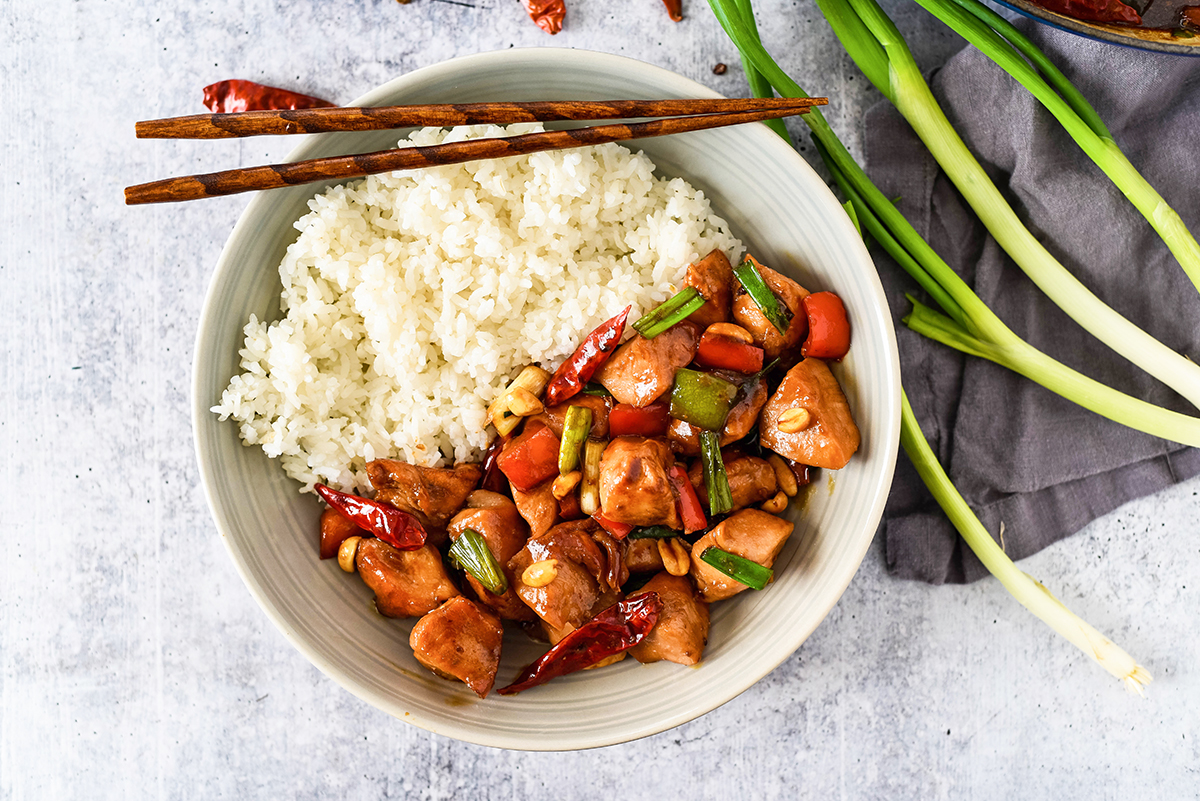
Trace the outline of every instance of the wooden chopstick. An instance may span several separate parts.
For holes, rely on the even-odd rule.
[[[644,117],[662,117],[746,111],[767,108],[789,108],[799,105],[823,105],[825,99],[755,98],[722,99],[571,101],[500,102],[353,108],[323,108],[255,111],[187,116],[137,122],[135,127],[137,138],[209,139],[347,131],[360,131],[425,126],[445,127],[481,124],[508,124],[517,122],[614,119]]]
[[[681,133],[806,113],[814,105],[825,104],[825,98],[804,99],[789,107],[774,107],[748,111],[671,118],[644,122],[612,124],[575,129],[549,131],[508,137],[470,140],[430,146],[393,149],[362,154],[314,159],[298,162],[229,170],[220,172],[173,178],[127,187],[124,194],[127,205],[182,201],[297,185],[332,179],[344,179],[397,170],[412,169],[601,144],[611,142]]]

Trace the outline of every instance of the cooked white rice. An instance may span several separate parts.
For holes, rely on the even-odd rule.
[[[631,321],[676,291],[687,265],[718,247],[735,259],[743,249],[702,193],[680,179],[661,180],[648,157],[614,144],[375,176],[330,189],[309,202],[310,212],[295,224],[301,233],[280,265],[283,319],[270,323],[250,317],[238,374],[211,411],[237,420],[245,443],[260,446],[309,491],[317,481],[346,490],[368,488],[365,463],[385,456],[427,466],[480,458],[490,439],[485,408],[522,366],[535,362],[552,371],[588,331],[632,303]],[[540,125],[417,131],[400,146],[536,131]]]

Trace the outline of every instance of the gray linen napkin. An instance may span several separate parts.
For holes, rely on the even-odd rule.
[[[931,446],[973,509],[1014,560],[1028,556],[1124,503],[1200,473],[1200,453],[1114,424],[989,361],[967,357],[909,331],[899,322],[910,306],[903,293],[921,291],[879,248],[873,249],[896,322],[904,386]],[[976,50],[968,46],[937,72],[930,83],[952,123],[1040,242],[1109,305],[1171,347],[1200,362],[1200,296],[1151,227],[1032,96]],[[992,240],[898,113],[886,101],[867,111],[865,147],[868,173],[934,247],[1014,332],[1069,366],[1132,395],[1179,411],[1197,413],[1181,398],[1090,336],[1046,298]],[[1200,59],[1153,54],[1095,42],[1024,21],[1020,25],[1094,105],[1129,159],[1181,216],[1192,232],[1200,232]],[[889,567],[896,576],[936,583],[973,581],[987,574],[935,504],[906,457],[902,454],[883,523]]]

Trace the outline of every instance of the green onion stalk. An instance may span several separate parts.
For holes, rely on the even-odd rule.
[[[1200,246],[1176,212],[1132,165],[1116,144],[1111,133],[1085,98],[1031,41],[1005,18],[976,0],[915,0],[924,8],[963,37],[1020,83],[1059,121],[1080,147],[1125,195],[1160,235],[1194,285],[1200,290]]]
[[[943,314],[919,303],[903,321],[915,331],[961,351],[990,360],[1024,376],[1094,412],[1133,429],[1187,445],[1200,446],[1200,419],[1174,412],[1127,395],[1087,377],[1039,351],[1012,332],[928,244],[861,169],[817,109],[803,115],[820,155],[855,211],[858,223],[906,270],[941,308]],[[783,97],[804,97],[808,96],[776,63],[761,44],[754,29],[746,23],[737,6],[749,0],[709,0],[715,14],[748,63]],[[841,11],[852,13],[847,5],[838,5],[825,12],[834,17]],[[886,59],[879,49],[880,69],[886,70]],[[838,20],[835,29],[853,24]],[[1184,360],[1191,370],[1196,366]]]
[[[985,566],[1019,603],[1086,654],[1092,657],[1111,674],[1122,681],[1127,690],[1142,696],[1144,687],[1152,680],[1151,674],[1127,653],[1090,625],[1072,612],[1043,585],[1019,569],[995,541],[956,489],[935,457],[919,426],[906,396],[902,394],[901,444],[923,480],[963,538]]]
[[[1200,367],[1149,335],[1100,300],[1051,255],[1029,231],[955,131],[932,94],[903,38],[875,0],[816,0],[838,38],[866,76],[901,112],[1002,248],[1032,281],[1076,322],[1115,351],[1173,389],[1200,408]],[[1120,171],[1127,179],[1138,174],[1131,168]],[[1143,192],[1153,190],[1142,179]],[[1088,126],[1080,122],[1079,131]],[[1109,157],[1105,163],[1116,165]]]
[[[1092,410],[1133,428],[1146,431],[1148,421],[1168,439],[1195,441],[1200,432],[1197,420],[1136,400],[1081,375],[1035,350],[1007,328],[925,241],[862,171],[818,110],[803,115],[823,160],[847,197],[854,220],[862,232],[875,238],[942,308],[943,314],[917,302],[905,322],[916,331],[1003,365]],[[902,400],[902,443],[924,481],[968,545],[1017,600],[1124,681],[1126,688],[1139,693],[1151,677],[1134,660],[1073,614],[1040,585],[1017,569],[979,522],[936,461],[904,396]],[[763,47],[752,24],[749,0],[708,0],[716,16],[741,53],[745,64],[782,96],[805,97],[803,90],[779,67]],[[850,10],[843,3],[826,12],[827,16]],[[887,61],[880,48],[878,66],[886,70]]]

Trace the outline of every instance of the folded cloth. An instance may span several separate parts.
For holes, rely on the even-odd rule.
[[[897,326],[903,383],[925,435],[956,486],[1012,559],[1024,558],[1124,503],[1200,473],[1200,452],[1114,424],[991,362],[964,355],[909,331],[899,320],[911,308],[904,293],[922,294],[913,281],[878,248],[873,249]],[[1033,96],[973,47],[966,47],[934,75],[931,86],[951,122],[1031,230],[1055,257],[1106,303],[1170,347],[1200,362],[1200,296],[1153,229]],[[995,243],[894,108],[885,102],[867,111],[864,143],[868,174],[929,242],[1008,326],[1036,347],[1073,368],[1136,397],[1182,412],[1198,413],[1186,401],[1094,339],[1045,297]],[[1096,108],[1125,154],[1195,233],[1200,232],[1200,59],[1154,54],[1091,41],[1022,20],[1019,24]],[[974,581],[987,573],[942,514],[905,456],[901,456],[883,524],[889,568],[897,576],[935,583]]]

